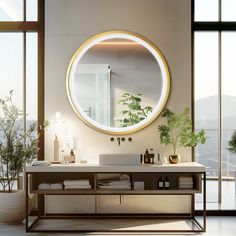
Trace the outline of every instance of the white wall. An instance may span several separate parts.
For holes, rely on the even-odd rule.
[[[85,125],[75,114],[70,106],[66,93],[66,88],[65,83],[68,64],[73,54],[80,45],[91,36],[104,31],[115,30],[126,30],[135,32],[144,36],[157,45],[165,57],[169,66],[171,74],[171,91],[167,106],[175,111],[182,111],[185,106],[191,106],[191,1],[187,0],[46,0],[46,22],[45,55],[46,59],[45,78],[45,112],[47,120],[52,120],[56,111],[61,112],[69,127],[69,135],[78,137],[80,144],[84,154],[90,162],[98,162],[98,153],[124,152],[128,153],[137,152],[143,153],[146,148],[154,147],[162,155],[167,155],[171,153],[171,147],[160,146],[157,127],[160,123],[160,117],[148,127],[136,133],[130,135],[133,139],[132,143],[123,143],[119,147],[116,142],[110,143],[110,135],[106,135],[98,132]],[[51,125],[46,134],[45,148],[46,152],[46,159],[52,160],[53,156],[53,129]],[[191,160],[191,155],[190,149],[178,149],[181,155],[183,160]]]

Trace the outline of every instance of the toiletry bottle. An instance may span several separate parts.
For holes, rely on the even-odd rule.
[[[147,148],[143,157],[144,159],[144,163],[146,164],[150,163],[150,159],[148,150]]]
[[[143,164],[143,154],[140,154],[140,163]]]
[[[70,153],[71,159],[71,163],[75,163],[75,155],[73,149],[71,149]]]
[[[60,149],[59,157],[61,162],[61,163],[65,163],[64,157],[65,153],[64,149]]]
[[[158,189],[163,189],[164,187],[164,182],[162,176],[160,176],[158,180]]]
[[[168,178],[168,176],[166,176],[164,180],[164,187],[165,189],[169,189],[170,187],[170,182]]]
[[[161,165],[162,164],[161,160],[160,155],[159,153],[155,153],[155,164],[157,165]]]
[[[57,135],[55,135],[54,144],[54,162],[59,162],[59,141],[57,137]]]
[[[149,154],[150,160],[150,164],[155,164],[155,161],[154,156],[155,158],[154,150],[155,149],[151,148]]]

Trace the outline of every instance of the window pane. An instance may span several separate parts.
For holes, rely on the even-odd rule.
[[[218,0],[195,0],[195,21],[218,21],[219,14],[218,13]]]
[[[0,21],[23,21],[23,0],[0,0]]]
[[[30,123],[37,121],[37,107],[38,85],[37,87],[38,79],[38,64],[37,66],[38,60],[37,48],[38,38],[38,34],[36,33],[27,33],[26,36],[26,105],[27,121],[27,125]]]
[[[27,0],[26,3],[26,20],[29,21],[37,21],[38,19],[38,0]]]
[[[236,21],[236,1],[234,0],[222,0],[222,21]]]
[[[194,74],[195,82],[194,86],[195,88],[195,130],[205,129],[206,134],[209,138],[204,146],[200,144],[196,147],[195,152],[196,161],[197,161],[207,166],[207,177],[213,179],[218,177],[218,168],[217,170],[218,162],[218,113],[218,32],[196,32],[195,35],[195,76]],[[213,187],[212,191],[207,191],[207,202],[217,201],[217,181],[212,182],[208,180],[209,187]]]
[[[235,91],[236,85],[236,76],[235,65],[236,43],[236,32],[223,32],[222,35],[222,130],[222,177],[233,178],[236,170],[236,154],[231,152],[228,150],[229,140],[231,140],[233,134],[236,130],[236,89]]]
[[[18,108],[23,109],[23,33],[0,33],[0,78],[1,82],[0,91],[0,96],[1,98],[9,95],[9,90],[14,90],[14,95],[13,100],[15,104],[16,104]]]

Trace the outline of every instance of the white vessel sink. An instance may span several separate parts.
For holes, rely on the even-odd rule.
[[[141,165],[140,160],[140,154],[100,154],[99,157],[99,165],[117,166],[137,166]]]

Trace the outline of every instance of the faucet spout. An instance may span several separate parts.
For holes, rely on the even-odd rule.
[[[120,145],[121,138],[119,137],[117,139],[119,147]]]

